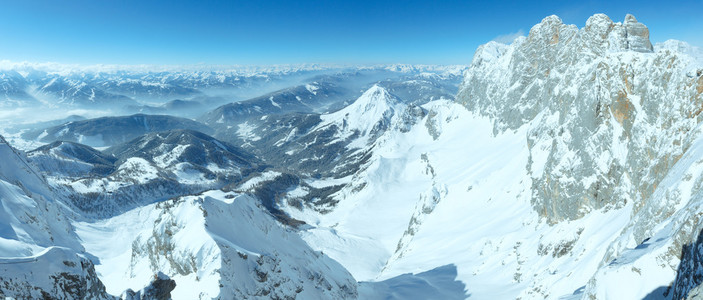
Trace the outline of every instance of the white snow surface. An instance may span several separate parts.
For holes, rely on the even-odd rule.
[[[383,281],[408,273],[420,273],[448,265],[456,266],[458,275],[454,279],[465,283],[468,295],[479,298],[500,298],[559,296],[571,293],[588,282],[591,275],[596,271],[605,251],[601,245],[610,243],[630,218],[627,208],[606,213],[597,212],[575,222],[550,226],[541,220],[530,204],[530,177],[526,169],[528,153],[524,129],[493,136],[491,120],[470,113],[459,105],[444,101],[436,101],[425,105],[442,124],[442,133],[438,140],[434,140],[422,121],[405,134],[391,130],[376,143],[372,162],[362,173],[346,179],[350,184],[336,196],[341,202],[328,214],[319,214],[310,210],[302,211],[289,207],[286,212],[313,225],[301,235],[314,248],[320,250],[341,263],[360,281]],[[562,257],[552,257],[555,248],[569,246],[574,248]],[[367,185],[355,194],[352,188],[363,183]],[[541,247],[550,249],[547,255],[538,254]],[[535,287],[545,294],[530,294]]]
[[[488,95],[472,112],[467,106],[440,99],[423,105],[424,115],[400,130],[398,116],[406,107],[381,86],[373,86],[352,104],[339,111],[321,116],[322,122],[313,131],[336,125],[339,140],[359,134],[350,147],[371,152],[371,159],[354,174],[339,178],[306,179],[311,188],[346,185],[332,196],[339,202],[325,211],[281,205],[290,216],[308,223],[296,231],[277,222],[253,196],[234,192],[212,191],[139,207],[110,218],[94,220],[77,217],[21,154],[0,137],[0,272],[44,286],[53,284],[41,276],[42,267],[60,271],[62,261],[81,263],[90,257],[108,292],[116,296],[128,288],[143,287],[155,273],[163,272],[178,282],[173,299],[191,299],[298,296],[305,299],[403,299],[407,298],[476,299],[641,299],[674,280],[682,246],[695,240],[703,225],[703,130],[699,107],[701,99],[701,49],[672,40],[655,46],[654,51],[629,52],[630,42],[620,38],[635,17],[628,16],[625,23],[615,23],[603,15],[595,15],[581,31],[551,15],[510,46],[491,42],[477,49],[468,78],[495,83],[472,93]],[[559,195],[559,187],[572,185],[587,191],[615,166],[627,165],[635,154],[633,145],[652,150],[651,157],[641,159],[666,162],[655,167],[664,174],[648,195],[618,199],[622,202],[597,208],[586,205],[578,207],[578,217],[547,220],[545,212],[536,210],[534,196],[542,174],[563,184],[547,192]],[[123,184],[117,177],[144,184],[160,176],[159,169],[168,165],[184,183],[205,181],[188,163],[174,163],[187,144],[155,158],[155,165],[141,158],[128,158],[110,179],[70,183],[80,193],[113,191]],[[584,114],[576,107],[550,100],[543,107],[535,95],[557,95],[559,100],[593,96],[592,81],[605,88],[609,82],[628,93],[613,96],[626,104],[625,109],[606,107],[585,149],[571,149],[577,130],[559,130]],[[546,40],[535,56],[582,37],[584,43],[570,46],[589,50],[569,55],[566,68],[549,68],[549,57],[539,65],[520,52],[537,38]],[[683,87],[675,96],[649,81],[646,89],[637,78],[670,74],[666,86]],[[239,185],[239,191],[248,191],[283,174],[269,170]],[[609,65],[638,75],[625,78],[623,85],[613,76],[608,82],[592,74],[611,75]],[[584,164],[581,150],[593,154],[592,172],[580,177],[572,172]],[[670,104],[660,116],[652,111],[650,98],[665,95]],[[522,75],[538,69],[531,81],[510,84],[506,69]],[[246,122],[237,129],[238,136],[251,140],[260,139]],[[636,188],[630,173],[622,175],[617,188]],[[310,188],[301,186],[288,191],[289,198],[304,197]],[[423,70],[408,64],[382,67],[403,72]],[[688,118],[668,119],[681,110],[688,112]],[[597,90],[597,101],[614,98]],[[585,38],[602,31],[607,34],[591,41]],[[567,65],[580,58],[588,64]],[[297,134],[293,129],[281,144]],[[544,88],[555,77],[556,85]]]
[[[337,127],[338,137],[341,140],[347,139],[358,133],[355,141],[351,143],[348,147],[355,148],[360,148],[365,147],[375,130],[385,124],[390,124],[392,119],[396,115],[396,111],[404,109],[405,105],[399,102],[397,98],[392,95],[384,88],[378,85],[374,85],[366,91],[356,100],[351,104],[336,112],[328,114],[324,114],[320,116],[322,122],[315,127],[313,131],[326,128],[333,125]]]
[[[177,287],[172,293],[173,299],[185,299],[236,298],[256,295],[260,298],[289,295],[297,295],[305,299],[355,298],[355,281],[340,265],[318,252],[312,251],[302,239],[278,223],[261,208],[257,206],[257,200],[245,195],[228,194],[220,191],[210,191],[198,196],[189,196],[139,208],[110,219],[94,222],[74,222],[76,230],[88,252],[101,258],[95,269],[111,294],[118,294],[128,288],[142,285],[159,270],[176,281]],[[262,276],[266,276],[266,280],[256,280]],[[348,285],[348,292],[341,288]]]
[[[312,208],[284,207],[290,215],[311,225],[302,234],[305,241],[342,263],[362,283],[361,294],[379,292],[391,286],[399,289],[429,278],[446,277],[452,267],[457,271],[452,279],[465,284],[452,296],[482,299],[582,299],[638,299],[654,296],[674,280],[682,245],[694,241],[700,229],[702,160],[700,119],[701,80],[699,59],[688,46],[670,44],[647,50],[648,36],[631,16],[617,24],[601,13],[590,18],[585,29],[563,24],[557,16],[549,16],[531,30],[530,37],[517,39],[511,46],[491,42],[478,49],[463,88],[471,90],[464,106],[437,100],[423,106],[429,113],[406,132],[390,129],[364,148],[374,152],[370,162],[346,181],[346,186],[332,197],[340,202],[323,214]],[[544,192],[560,200],[559,187],[573,185],[585,190],[602,180],[615,165],[628,166],[635,156],[646,161],[647,148],[653,162],[646,179],[654,181],[653,194],[605,200],[610,204],[597,208],[587,205],[575,206],[575,217],[545,218],[546,211],[536,210],[534,197],[543,182],[556,181],[562,184]],[[322,117],[324,122],[353,127],[352,121],[366,117],[343,119],[364,107],[359,100],[336,114]],[[607,100],[607,112],[596,110],[595,132],[580,132],[569,125],[587,123],[594,108]],[[619,180],[613,195],[630,195],[620,189],[640,190],[627,171]],[[593,156],[594,170],[581,177],[572,171],[584,165],[585,155]],[[587,137],[585,146],[573,143],[579,133]],[[368,120],[379,120],[371,109]],[[632,77],[613,77],[618,74],[633,73]],[[614,89],[612,96],[598,87]],[[666,84],[652,82],[666,76]],[[666,175],[662,181],[655,178],[660,172]],[[624,110],[617,101],[625,101]]]
[[[81,246],[77,242],[65,215],[68,213],[60,202],[54,201],[58,196],[50,189],[44,180],[28,162],[23,153],[13,148],[0,135],[0,257],[19,257],[33,255],[51,246],[63,246],[80,250]]]
[[[388,117],[393,111],[398,101],[396,98],[389,94],[387,90],[380,86],[375,85],[366,91],[354,102],[348,106],[334,113],[323,115],[321,116],[323,123],[334,123],[338,124],[345,130],[359,130],[363,135],[370,132],[377,123],[381,120]]]

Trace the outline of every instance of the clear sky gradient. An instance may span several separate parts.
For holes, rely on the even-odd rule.
[[[595,13],[605,13],[615,21],[622,21],[626,13],[631,13],[650,28],[651,40],[657,42],[672,39],[684,40],[694,45],[703,46],[703,0],[685,1],[401,1],[269,1],[263,0],[241,1],[149,1],[111,0],[67,1],[0,0],[0,60],[81,64],[246,64],[250,65],[314,63],[369,64],[381,63],[468,64],[477,46],[486,42],[528,32],[531,27],[546,16],[553,14],[560,16],[564,22],[582,27],[589,16]]]

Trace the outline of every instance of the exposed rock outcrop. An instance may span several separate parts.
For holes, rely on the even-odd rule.
[[[105,287],[96,274],[93,263],[81,255],[77,254],[71,249],[59,247],[51,247],[36,256],[29,257],[5,259],[0,259],[0,296],[22,299],[117,299],[106,293]]]
[[[154,279],[152,281],[148,286],[141,290],[136,292],[130,289],[126,290],[121,297],[125,300],[171,300],[171,292],[176,288],[176,282],[166,275],[158,271],[158,273],[154,275]]]
[[[526,38],[518,38],[511,46],[491,43],[478,48],[457,100],[470,110],[493,118],[495,133],[516,129],[528,123],[530,127],[527,138],[531,151],[528,167],[533,177],[533,205],[537,211],[551,222],[579,218],[593,209],[621,207],[634,200],[637,210],[644,204],[662,179],[690,145],[691,132],[701,120],[699,109],[703,103],[694,83],[699,78],[692,78],[685,73],[690,60],[680,53],[669,51],[653,52],[647,27],[628,14],[623,23],[616,23],[602,13],[589,18],[584,28],[564,24],[557,16],[549,16],[533,27]],[[546,157],[537,154],[547,148],[550,154]]]

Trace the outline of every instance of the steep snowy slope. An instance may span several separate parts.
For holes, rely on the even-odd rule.
[[[596,210],[608,211],[633,205],[628,211],[631,220],[608,250],[602,265],[624,255],[644,240],[659,235],[667,236],[668,242],[653,241],[657,246],[638,251],[637,257],[646,253],[644,260],[654,259],[658,263],[643,264],[662,268],[646,269],[642,265],[614,264],[619,278],[630,277],[667,286],[676,267],[682,245],[693,239],[695,220],[676,219],[676,215],[698,214],[696,206],[684,207],[696,198],[697,186],[691,191],[679,192],[678,184],[697,179],[698,171],[684,157],[697,161],[695,143],[699,135],[700,114],[703,103],[703,67],[691,51],[677,51],[688,47],[659,47],[658,52],[653,52],[648,40],[648,29],[629,14],[623,23],[614,23],[606,15],[593,15],[581,30],[563,23],[555,16],[546,18],[532,29],[529,36],[497,51],[489,50],[493,45],[486,46],[478,50],[458,98],[470,110],[492,118],[495,132],[517,128],[532,121],[527,137],[530,150],[528,168],[532,182],[531,202],[537,212],[551,223],[580,219]],[[609,280],[598,277],[589,283],[586,294],[605,296],[610,288],[632,295],[644,296],[647,292],[622,289],[608,285]],[[692,168],[686,175],[679,175],[680,169]]]
[[[77,231],[89,252],[101,259],[96,268],[101,279],[107,283],[107,291],[114,294],[146,281],[154,272],[161,271],[171,276],[178,284],[172,293],[173,299],[200,299],[265,298],[338,299],[355,298],[357,294],[355,281],[343,267],[323,254],[310,249],[300,237],[278,223],[250,196],[213,191],[197,196],[189,196],[142,207],[113,218],[101,221],[77,223]]]
[[[390,131],[378,141],[369,164],[363,171],[351,177],[344,188],[333,196],[340,202],[326,214],[317,214],[310,210],[287,209],[291,216],[314,225],[301,234],[305,240],[341,263],[359,280],[385,280],[407,273],[420,273],[451,264],[457,268],[456,278],[465,284],[467,291],[459,290],[457,298],[465,293],[477,298],[553,297],[568,294],[584,285],[595,271],[606,250],[598,245],[610,243],[628,218],[616,213],[597,213],[579,221],[559,227],[549,227],[530,206],[530,185],[526,166],[529,152],[525,138],[526,129],[493,136],[491,120],[470,113],[458,105],[447,102],[434,102],[426,107],[434,117],[427,117],[406,133]],[[326,184],[321,181],[312,184]]]
[[[237,131],[218,131],[217,136],[254,153],[270,164],[283,167],[282,171],[305,175],[312,174],[317,177],[344,177],[356,171],[359,165],[368,158],[368,145],[395,123],[403,123],[402,127],[407,127],[424,113],[418,106],[405,104],[381,86],[374,85],[348,106],[333,113],[321,114],[291,114],[280,116],[267,116],[240,124]]]
[[[30,255],[37,253],[46,247],[54,245],[69,247],[76,247],[76,239],[72,232],[70,224],[61,208],[61,203],[53,200],[58,198],[48,186],[41,175],[29,164],[23,154],[12,147],[0,135],[0,194],[2,201],[2,206],[0,222],[2,222],[2,245],[0,257]]]
[[[56,201],[57,197],[40,176],[27,162],[25,157],[21,153],[14,149],[0,135],[0,283],[0,296],[21,299],[53,297],[55,299],[74,299],[78,298],[111,299],[105,292],[105,288],[97,277],[92,263],[85,256],[77,253],[83,252],[83,248],[79,242],[67,217],[69,213],[61,203]]]
[[[0,136],[0,207],[0,296],[21,299],[39,298],[60,299],[115,299],[114,295],[121,295],[125,299],[173,299],[252,298],[352,299],[357,297],[357,283],[343,267],[320,252],[314,251],[294,232],[280,224],[253,197],[218,191],[211,191],[198,196],[186,196],[140,207],[108,219],[94,219],[74,212],[57,200],[62,198],[54,192],[20,152],[12,148]],[[185,141],[194,148],[197,143],[215,143],[214,148],[234,151],[232,147],[199,133],[190,132],[173,133],[158,137],[164,140],[158,145],[167,145],[171,142]],[[60,145],[47,151],[70,155],[75,159],[90,150],[71,144],[62,150]],[[233,156],[219,154],[220,163],[226,164]],[[148,286],[136,292],[131,289],[139,287],[150,281]],[[71,217],[81,220],[71,222]],[[133,164],[140,164],[133,158]]]
[[[308,243],[339,261],[359,280],[384,280],[408,273],[418,273],[449,265],[457,266],[456,279],[466,284],[467,294],[479,298],[554,298],[562,296],[608,298],[662,297],[675,277],[682,245],[695,241],[699,229],[698,184],[698,143],[703,81],[697,59],[666,47],[655,52],[648,39],[648,29],[628,14],[623,23],[615,23],[603,15],[594,15],[581,30],[551,15],[532,28],[528,37],[519,39],[509,46],[490,42],[478,49],[459,94],[457,104],[435,101],[422,106],[427,113],[407,131],[389,130],[373,141],[370,160],[352,176],[334,179],[309,180],[308,185],[341,185],[345,186],[331,196],[336,204],[319,213],[314,207],[292,205],[285,209],[292,217],[313,225],[301,234]],[[299,196],[294,193],[287,194],[291,200]]]

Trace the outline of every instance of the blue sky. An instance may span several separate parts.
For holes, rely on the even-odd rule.
[[[83,64],[224,64],[348,63],[353,64],[396,63],[451,64],[468,64],[477,46],[491,40],[519,33],[526,33],[546,15],[557,14],[566,22],[582,27],[589,16],[600,12],[608,14],[614,21],[622,21],[626,13],[631,13],[649,27],[652,41],[657,42],[672,38],[703,47],[703,0],[687,1],[369,1],[207,1],[139,1],[117,0],[67,1],[0,0],[0,60]]]

